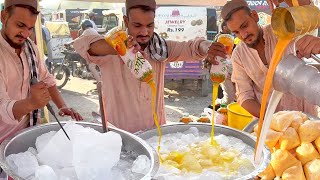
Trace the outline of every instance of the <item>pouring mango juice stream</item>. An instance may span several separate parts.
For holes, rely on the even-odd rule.
[[[259,160],[261,154],[257,153],[257,149],[261,149],[262,143],[261,145],[259,141],[261,135],[263,140],[264,139],[263,137],[267,135],[265,134],[261,134],[261,131],[263,127],[265,117],[271,117],[274,112],[274,111],[267,110],[268,114],[265,114],[266,112],[267,103],[272,84],[273,83],[273,79],[276,68],[280,61],[283,54],[283,53],[288,45],[293,39],[295,36],[294,32],[291,31],[294,30],[294,25],[293,21],[286,21],[287,17],[292,18],[292,16],[288,13],[277,14],[281,17],[276,18],[285,19],[285,21],[286,29],[281,28],[277,28],[282,26],[278,21],[272,25],[274,33],[279,37],[278,41],[275,48],[267,74],[263,91],[261,104],[260,115],[260,119],[258,125],[257,139],[255,147],[255,152],[254,156],[255,160]],[[274,99],[270,99],[270,107],[276,106],[274,102],[276,98]],[[299,4],[297,0],[293,0],[292,3],[294,6],[298,6]],[[274,14],[273,13],[272,20],[274,16]],[[290,29],[290,31],[287,30]]]
[[[152,111],[154,122],[157,128],[158,132],[159,139],[158,140],[158,149],[159,157],[161,157],[160,154],[160,144],[162,136],[162,134],[159,123],[158,118],[155,107],[156,93],[157,93],[156,89],[156,85],[154,80],[153,77],[153,72],[152,67],[148,61],[144,59],[143,55],[139,52],[135,53],[132,52],[132,49],[127,49],[127,37],[128,39],[126,32],[116,27],[108,32],[106,35],[105,39],[113,48],[117,50],[123,61],[131,71],[136,77],[138,79],[143,82],[146,82],[150,86],[152,94]]]
[[[276,69],[276,68],[280,61],[284,51],[289,43],[290,43],[291,39],[279,39],[276,45],[275,50],[275,51],[272,57],[271,62],[267,75],[264,87],[262,98],[260,113],[260,117],[258,134],[257,135],[258,139],[259,139],[261,128],[262,128],[263,120],[265,116],[265,112],[268,99],[269,95],[273,80],[274,73]]]
[[[210,71],[210,79],[211,79],[213,83],[212,94],[212,103],[213,109],[215,106],[215,102],[217,98],[218,94],[218,92],[219,84],[225,81],[228,71],[226,59],[225,59],[221,57],[216,57],[216,61],[217,60],[219,64],[217,65],[212,65]],[[234,44],[233,41],[234,40],[232,36],[228,34],[222,34],[217,37],[217,42],[218,42],[224,45],[228,55],[229,56],[231,55]],[[217,145],[217,143],[214,139],[214,121],[215,123],[214,117],[214,113],[212,113],[212,121],[211,140],[211,145]]]

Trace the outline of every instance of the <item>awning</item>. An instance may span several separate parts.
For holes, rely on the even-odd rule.
[[[223,6],[225,3],[226,5],[227,0],[191,0],[193,1],[187,0],[184,1],[180,0],[156,0],[157,4],[160,5],[180,5],[205,6]],[[125,0],[61,0],[63,1],[67,1],[92,2],[96,2],[113,3],[125,3]]]

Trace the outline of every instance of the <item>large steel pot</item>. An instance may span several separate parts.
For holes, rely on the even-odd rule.
[[[223,134],[227,136],[232,136],[242,140],[245,143],[254,148],[255,146],[255,137],[245,132],[240,131],[229,127],[219,125],[215,125],[215,133],[216,135],[221,134]],[[187,131],[188,129],[192,127],[196,127],[200,132],[208,133],[210,134],[212,125],[206,124],[174,124],[172,125],[165,125],[161,127],[161,128],[163,135],[168,134]],[[263,160],[260,164],[256,165],[256,170],[247,175],[243,177],[237,179],[237,180],[254,179],[260,172],[264,171],[269,164],[270,160],[270,152],[266,146],[263,150],[263,156],[262,160]],[[141,133],[137,134],[142,139],[146,140],[154,136],[157,136],[157,129],[152,129]]]
[[[0,146],[0,166],[8,175],[12,177],[16,180],[19,180],[23,178],[17,176],[9,167],[6,161],[6,157],[11,154],[14,154],[27,151],[28,147],[35,147],[35,142],[37,137],[45,133],[52,131],[58,131],[60,128],[57,123],[51,123],[43,125],[37,126],[31,128],[25,129],[17,133],[14,137],[6,139]],[[109,127],[109,130],[113,131],[121,135],[122,139],[122,151],[138,153],[136,154],[141,155],[145,155],[149,158],[151,163],[151,167],[149,171],[143,179],[151,179],[155,175],[158,170],[159,166],[159,159],[156,151],[152,148],[144,141],[140,138],[132,134],[122,130],[113,127]],[[102,133],[102,125],[98,124],[82,122],[75,122],[84,127],[89,127],[94,129]],[[60,123],[64,124],[67,122],[62,122]]]

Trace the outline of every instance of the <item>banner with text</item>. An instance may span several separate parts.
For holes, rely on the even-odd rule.
[[[168,7],[161,7],[157,8],[155,22],[155,31],[162,37],[169,40],[182,41],[186,41],[192,39],[196,37],[206,37],[207,29],[207,11],[205,7],[189,7],[173,6]]]
[[[193,39],[197,37],[202,37],[206,38],[207,34],[207,9],[204,7],[195,7],[173,6],[168,7],[161,7],[157,8],[155,22],[155,30],[159,35],[165,39],[169,40],[180,41],[187,41]],[[169,64],[170,68],[177,69],[182,69],[184,64],[183,60],[176,62],[172,62]]]
[[[267,0],[246,0],[250,8],[257,11],[258,12],[264,12],[270,15],[271,15],[271,13]]]

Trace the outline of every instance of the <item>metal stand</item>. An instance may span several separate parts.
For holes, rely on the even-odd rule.
[[[100,111],[102,123],[103,129],[103,133],[107,132],[108,131],[105,110],[105,106],[103,96],[102,89],[102,85],[101,81],[97,83],[97,87],[99,99]]]

